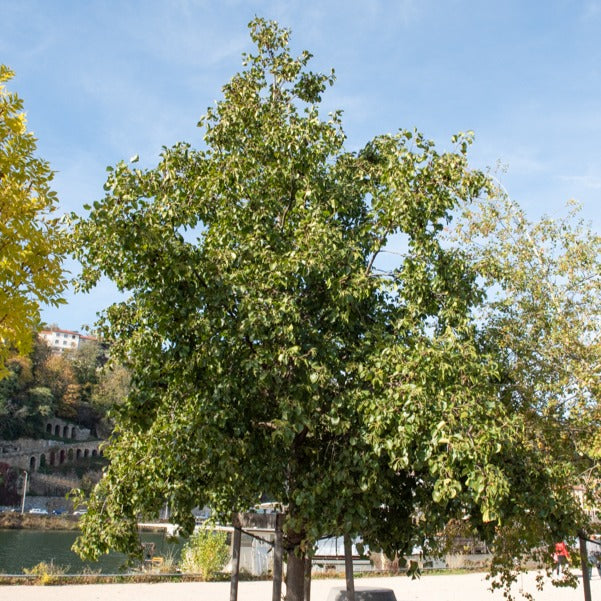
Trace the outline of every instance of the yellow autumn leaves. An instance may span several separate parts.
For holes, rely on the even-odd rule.
[[[22,99],[8,90],[6,84],[15,74],[7,67],[0,64],[0,378],[5,374],[5,360],[13,350],[26,353],[31,343],[31,332],[39,323],[39,303],[58,304],[66,284],[61,264],[65,253],[65,237],[58,219],[53,215],[57,207],[56,195],[49,186],[54,175],[47,162],[35,156],[37,139],[27,129]]]

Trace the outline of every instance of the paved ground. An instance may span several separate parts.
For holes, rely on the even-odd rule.
[[[160,583],[156,584],[123,584],[48,586],[0,586],[0,599],[8,601],[229,601],[229,583]],[[462,575],[425,575],[419,580],[413,581],[406,577],[356,579],[356,586],[367,586],[393,588],[398,601],[503,601],[502,592],[491,593],[483,574]],[[520,580],[514,590],[519,600],[520,589],[532,593],[536,601],[579,601],[584,599],[582,584],[577,589],[553,587],[548,579],[542,592],[536,590],[534,574],[530,573]],[[242,582],[239,589],[238,601],[271,601],[271,582]],[[343,586],[343,580],[313,580],[311,601],[326,601],[332,587]],[[591,583],[592,601],[601,601],[601,578],[595,575]]]

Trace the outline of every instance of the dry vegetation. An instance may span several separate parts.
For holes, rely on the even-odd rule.
[[[31,514],[25,513],[25,514],[6,512],[0,514],[0,529],[26,529],[49,530],[75,530],[79,529],[78,522],[77,516],[51,516]]]

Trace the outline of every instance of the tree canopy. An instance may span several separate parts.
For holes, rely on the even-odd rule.
[[[36,140],[32,133],[27,131],[23,102],[17,95],[8,91],[5,84],[13,77],[13,71],[0,64],[0,377],[8,375],[4,362],[13,350],[25,355],[31,347],[31,332],[35,330],[39,322],[39,303],[58,304],[66,284],[61,265],[65,253],[64,234],[53,214],[57,207],[57,195],[50,187],[53,175],[47,162],[35,156]]]
[[[591,486],[598,480],[598,461],[601,449],[600,429],[601,303],[601,238],[579,216],[579,206],[573,202],[568,215],[543,218],[533,223],[500,186],[494,200],[486,199],[464,208],[463,214],[451,236],[459,242],[480,274],[488,291],[485,302],[479,310],[479,318],[483,321],[482,335],[498,355],[502,373],[501,384],[504,395],[508,396],[520,411],[527,412],[545,428],[587,476]]]
[[[90,499],[78,550],[93,556],[113,548],[132,549],[137,545],[137,515],[155,512],[168,500],[175,521],[191,530],[193,506],[210,505],[223,520],[268,496],[284,505],[289,601],[303,599],[302,559],[320,536],[359,533],[372,548],[404,554],[415,544],[434,546],[449,519],[467,520],[491,543],[509,525],[523,540],[520,548],[497,547],[506,558],[560,539],[582,519],[571,493],[573,466],[547,439],[547,432],[501,389],[502,367],[497,349],[483,339],[476,311],[485,298],[469,254],[443,242],[442,231],[460,206],[494,189],[486,174],[468,167],[469,133],[454,136],[451,150],[441,152],[417,130],[377,136],[357,152],[347,152],[339,111],[322,120],[319,111],[320,98],[335,78],[308,70],[309,52],[293,57],[288,46],[289,31],[258,18],[249,25],[256,52],[244,56],[244,68],[223,87],[223,98],[201,118],[205,144],[200,150],[183,143],[164,149],[157,167],[145,170],[123,162],[108,170],[105,198],[92,204],[86,217],[73,216],[76,252],[84,267],[80,286],[88,290],[106,274],[129,298],[108,308],[98,328],[116,356],[131,372],[131,388],[109,447],[110,467]]]

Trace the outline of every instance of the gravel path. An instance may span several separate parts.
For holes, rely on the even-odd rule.
[[[120,584],[43,586],[0,586],[0,599],[8,601],[229,601],[229,583],[159,583],[155,584]],[[467,574],[463,575],[426,575],[415,581],[403,576],[396,577],[356,579],[356,587],[370,586],[392,588],[398,601],[503,601],[502,592],[491,593],[484,574]],[[553,587],[548,579],[542,592],[536,590],[535,573],[530,573],[521,578],[514,590],[518,600],[520,589],[533,594],[536,601],[579,601],[584,599],[583,589],[580,583],[577,589]],[[271,601],[271,582],[241,582],[237,601]],[[344,580],[313,580],[311,601],[326,601],[330,590],[344,584]],[[601,601],[601,579],[595,575],[591,583],[592,601]]]

